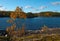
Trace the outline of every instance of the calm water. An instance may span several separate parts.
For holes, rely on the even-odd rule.
[[[28,18],[24,20],[25,19],[21,19],[17,18],[15,22],[16,22],[18,28],[19,26],[21,29],[23,23],[24,25],[25,23],[25,29],[33,29],[31,30],[39,29],[43,26],[45,25],[51,28],[54,27],[58,27],[56,28],[60,27],[60,17],[39,17],[35,18]],[[4,30],[8,27],[12,25],[12,24],[7,22],[7,20],[11,19],[9,18],[0,18],[0,30]]]

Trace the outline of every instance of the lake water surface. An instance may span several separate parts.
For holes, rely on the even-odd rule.
[[[16,22],[16,26],[21,28],[23,24],[25,25],[25,29],[35,30],[39,29],[45,25],[49,27],[50,28],[56,27],[59,28],[60,26],[60,17],[38,17],[34,18],[27,18],[24,20],[25,19],[21,19],[17,18],[15,22]],[[11,19],[9,18],[0,18],[0,30],[4,30],[8,27],[12,25],[12,24],[7,22],[7,20]]]

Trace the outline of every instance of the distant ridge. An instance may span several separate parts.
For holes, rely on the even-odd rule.
[[[16,9],[16,10],[14,11],[18,12],[18,11],[22,13],[22,16],[24,12],[26,16],[28,18],[41,17],[60,17],[60,12],[47,11],[43,12],[35,13],[29,12],[27,13],[25,12],[21,9],[20,10],[18,6]],[[13,11],[0,11],[0,17],[10,17],[10,14],[13,12],[15,12]]]

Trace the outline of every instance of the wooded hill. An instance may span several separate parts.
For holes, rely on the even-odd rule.
[[[34,13],[31,12],[25,13],[28,19],[29,18],[40,17],[60,17],[60,12],[54,12],[48,11],[50,12],[46,12]],[[12,12],[14,11],[12,11],[0,11],[0,17],[9,17],[11,13]]]

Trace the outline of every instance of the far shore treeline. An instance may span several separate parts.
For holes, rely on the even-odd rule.
[[[54,12],[48,11],[46,12],[34,13],[31,12],[25,13],[28,19],[29,18],[40,17],[60,17],[60,12]],[[0,17],[10,17],[11,12],[14,12],[12,11],[0,11]]]

